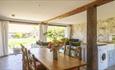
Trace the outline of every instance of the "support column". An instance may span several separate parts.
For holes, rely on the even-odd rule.
[[[97,47],[97,42],[96,44],[97,38],[97,10],[96,6],[94,6],[87,9],[87,61],[88,65],[87,66],[87,70],[98,70],[98,59],[97,52],[98,54]]]

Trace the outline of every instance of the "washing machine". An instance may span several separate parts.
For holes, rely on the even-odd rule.
[[[115,44],[108,44],[108,48],[107,46],[108,50],[108,67],[115,65]]]
[[[98,46],[98,70],[104,70],[108,68],[108,50],[107,45],[102,45],[104,46]]]

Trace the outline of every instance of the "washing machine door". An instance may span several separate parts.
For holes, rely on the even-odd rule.
[[[100,59],[99,66],[99,70],[105,70],[108,66],[108,64],[107,59],[108,61],[107,56],[107,51],[104,51],[100,53]]]
[[[107,55],[107,53],[102,53],[101,56],[101,62],[102,62],[106,61]]]

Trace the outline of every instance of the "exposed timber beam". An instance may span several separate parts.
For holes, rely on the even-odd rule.
[[[53,20],[60,19],[74,15],[82,12],[87,10],[89,7],[96,6],[100,6],[104,4],[108,3],[112,1],[115,1],[113,0],[96,0],[90,3],[77,8],[65,13],[55,17],[49,19],[42,22],[48,22]]]

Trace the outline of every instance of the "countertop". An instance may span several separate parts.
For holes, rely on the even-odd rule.
[[[102,43],[98,42],[97,41],[97,46],[101,46],[106,45],[111,43],[104,43],[100,42]],[[87,45],[87,43],[82,43],[82,45]]]

